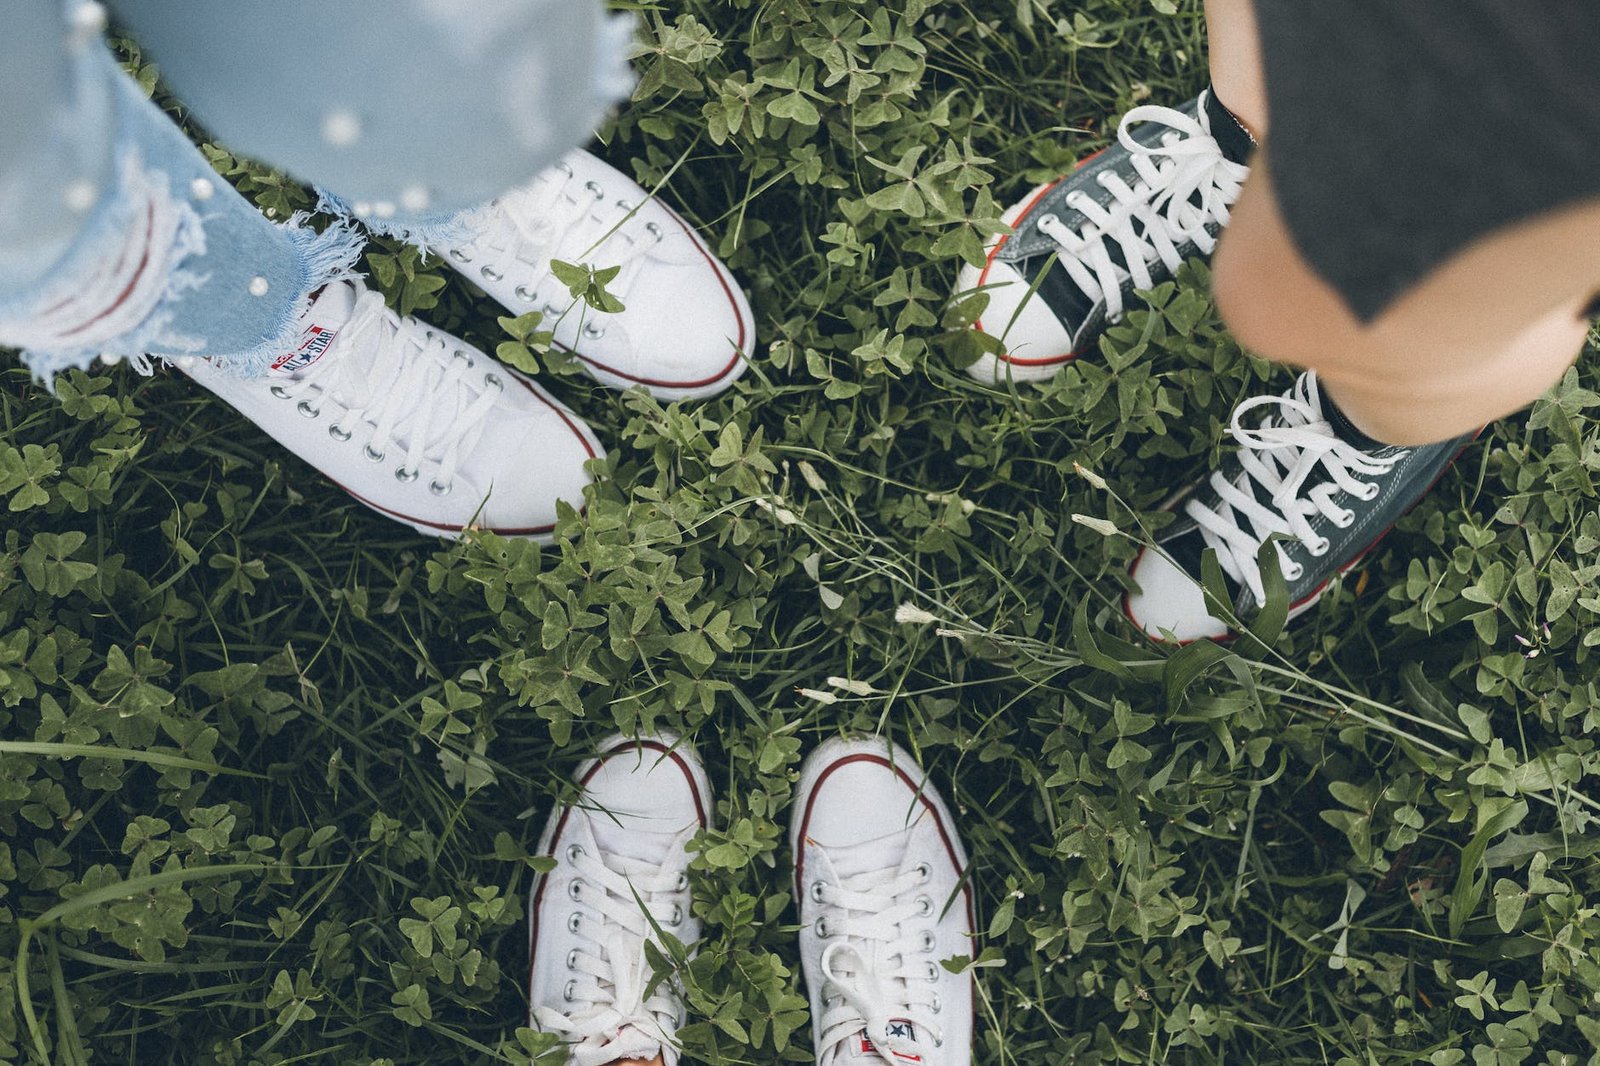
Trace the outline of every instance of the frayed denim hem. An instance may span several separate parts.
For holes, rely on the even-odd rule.
[[[470,220],[479,207],[475,207],[448,213],[429,215],[406,215],[395,213],[391,205],[349,201],[318,187],[317,212],[330,214],[345,220],[356,220],[370,232],[412,245],[427,255],[439,256],[443,248],[469,241],[475,232]]]

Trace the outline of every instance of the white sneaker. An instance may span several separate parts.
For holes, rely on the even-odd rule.
[[[845,741],[834,738],[813,752],[803,763],[790,839],[796,859],[796,890],[801,908],[801,957],[811,1004],[815,1053],[821,1066],[957,1066],[972,1062],[973,1007],[971,970],[955,976],[939,965],[943,959],[974,955],[972,890],[961,882],[968,861],[947,808],[912,758],[899,747],[880,740]]]
[[[428,535],[455,536],[470,524],[509,536],[546,537],[554,527],[558,499],[581,509],[583,489],[591,480],[583,464],[605,454],[597,438],[579,418],[533,382],[449,334],[388,310],[381,295],[354,282],[327,285],[305,314],[299,348],[282,356],[262,380],[240,380],[205,359],[178,360],[184,371],[367,506]]]
[[[639,385],[663,400],[705,397],[721,392],[743,373],[754,341],[753,317],[746,295],[697,234],[670,208],[620,172],[585,151],[574,151],[522,188],[507,193],[467,218],[471,240],[442,246],[446,260],[515,315],[540,310],[557,346],[575,353],[595,380],[619,390]],[[621,312],[603,313],[572,297],[569,287],[552,275],[551,260],[622,269],[606,289],[625,305]]]
[[[692,915],[686,843],[709,822],[711,797],[704,769],[693,751],[668,736],[637,741],[615,735],[601,744],[598,756],[580,767],[576,778],[584,793],[580,802],[554,810],[540,844],[540,852],[555,857],[556,869],[534,880],[530,902],[530,1014],[533,1027],[562,1035],[569,1043],[569,1062],[576,1066],[598,1066],[629,1058],[648,1060],[661,1053],[667,1066],[677,1063],[676,1031],[684,1022],[684,1004],[671,981],[662,981],[647,995],[652,976],[644,942],[658,941],[640,902],[657,924],[690,948],[700,937],[701,923]]]

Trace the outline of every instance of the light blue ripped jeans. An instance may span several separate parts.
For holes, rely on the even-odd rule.
[[[367,228],[425,245],[448,236],[469,209],[532,176],[589,135],[595,123],[632,85],[625,58],[632,22],[606,15],[596,0],[123,0],[112,15],[159,65],[163,78],[206,129],[233,152],[268,163],[323,190],[321,209],[359,216]],[[217,175],[202,154],[116,63],[103,41],[104,8],[75,0],[9,0],[0,37],[0,345],[22,349],[24,361],[43,379],[102,355],[136,361],[202,354],[253,375],[289,346],[311,292],[353,273],[363,238],[347,217],[318,232],[303,215],[274,224]]]

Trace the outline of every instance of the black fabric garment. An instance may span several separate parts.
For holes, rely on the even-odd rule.
[[[1255,0],[1269,101],[1270,130],[1265,147],[1281,212],[1307,263],[1343,295],[1353,313],[1368,322],[1441,263],[1491,231],[1600,195],[1600,3],[1584,0]]]

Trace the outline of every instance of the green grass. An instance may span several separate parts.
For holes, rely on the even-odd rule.
[[[7,359],[0,409],[0,1062],[519,1064],[549,1045],[521,1025],[522,913],[539,825],[589,744],[612,730],[671,729],[692,738],[712,768],[718,820],[695,864],[708,937],[690,970],[689,1062],[766,1063],[810,1058],[783,837],[797,764],[810,745],[841,730],[882,731],[914,750],[953,801],[971,853],[982,928],[980,1063],[1593,1063],[1600,1036],[1600,919],[1595,846],[1600,428],[1592,360],[1527,416],[1496,425],[1366,563],[1293,630],[1262,645],[1196,646],[1175,655],[1140,644],[1116,610],[1126,570],[1170,489],[1206,471],[1234,402],[1291,377],[1243,354],[1219,326],[1198,265],[1047,387],[982,388],[959,371],[973,341],[945,300],[961,256],[973,257],[1008,201],[1105,142],[1109,119],[1136,101],[1181,102],[1204,84],[1203,29],[1195,1],[682,0],[645,7],[641,93],[606,132],[603,151],[701,223],[754,293],[763,350],[739,388],[711,403],[672,407],[604,392],[553,358],[542,372],[612,446],[605,479],[551,550],[485,536],[445,548],[374,517],[178,376],[70,375],[53,401]],[[508,339],[481,293],[380,240],[368,264],[396,302],[493,349]],[[279,216],[311,202],[296,185],[216,152],[219,168]],[[1118,525],[1112,536],[1069,519],[1075,512]],[[830,686],[830,676],[871,685],[869,696]],[[906,603],[938,621],[896,622]]]

